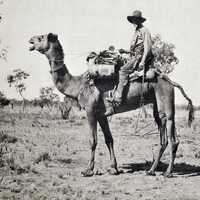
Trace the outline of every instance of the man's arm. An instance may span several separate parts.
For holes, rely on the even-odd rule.
[[[144,52],[141,60],[140,65],[144,65],[143,66],[145,65],[145,61],[147,56],[148,55],[150,50],[151,50],[152,43],[151,38],[151,36],[148,30],[146,28],[143,33],[144,43],[143,42],[144,48]]]
[[[119,48],[119,53],[122,54],[130,54],[130,51],[125,50],[121,48],[120,50]]]

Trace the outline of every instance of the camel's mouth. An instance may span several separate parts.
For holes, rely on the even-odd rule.
[[[31,45],[29,48],[30,52],[31,51],[35,50],[34,41],[33,40],[29,40],[29,42]]]
[[[35,50],[35,47],[34,46],[30,46],[29,49],[31,51]]]

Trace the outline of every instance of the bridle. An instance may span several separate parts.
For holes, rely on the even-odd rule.
[[[64,59],[49,59],[49,61],[51,68],[50,72],[51,74],[59,71],[60,70],[65,68]],[[53,68],[52,65],[58,62],[62,62],[62,65],[60,65],[56,66],[56,64]]]
[[[59,70],[64,69],[66,74],[67,70],[64,63],[64,59],[49,59],[49,61],[51,68],[50,73],[52,74],[59,71]],[[74,100],[78,102],[78,98],[77,97],[70,94],[65,94],[65,96]],[[54,69],[52,69],[52,63],[56,63],[57,62],[62,62],[62,65],[60,65],[57,67],[54,66]]]

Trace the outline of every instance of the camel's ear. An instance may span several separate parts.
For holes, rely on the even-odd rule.
[[[49,42],[56,42],[58,39],[58,35],[51,33],[49,33],[47,37]]]

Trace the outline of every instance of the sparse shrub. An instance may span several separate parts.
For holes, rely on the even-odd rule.
[[[5,164],[5,157],[4,156],[7,151],[7,143],[5,142],[1,142],[0,145],[0,167],[3,167]]]
[[[0,107],[3,107],[9,105],[10,102],[6,97],[3,92],[0,91]]]
[[[200,159],[200,151],[199,151],[197,152],[196,152],[194,156],[196,157],[194,158]]]
[[[0,134],[0,143],[13,143],[17,142],[17,138],[13,136],[10,136],[4,133],[4,131],[1,131]]]
[[[15,69],[14,71],[13,69],[13,74],[8,75],[7,78],[7,83],[8,81],[10,88],[13,84],[17,92],[20,96],[22,99],[22,107],[24,112],[25,106],[25,99],[23,94],[26,89],[26,84],[25,86],[24,80],[28,78],[30,75],[24,71],[20,69]]]
[[[69,115],[72,108],[73,107],[69,106],[71,107],[67,106],[68,105],[64,102],[60,102],[59,107],[59,111],[60,109],[62,119],[67,120],[65,119],[69,119]]]
[[[50,109],[51,109],[53,105],[60,101],[59,97],[58,95],[54,93],[54,91],[53,87],[42,87],[40,90],[40,96],[39,101],[40,99],[41,104],[43,107],[46,106]]]
[[[72,163],[72,159],[70,158],[58,158],[57,161],[58,161],[65,164],[71,164]]]
[[[48,160],[49,162],[51,160],[50,156],[48,152],[45,152],[39,155],[39,157],[35,160],[35,164],[36,162],[37,164],[42,161]]]

